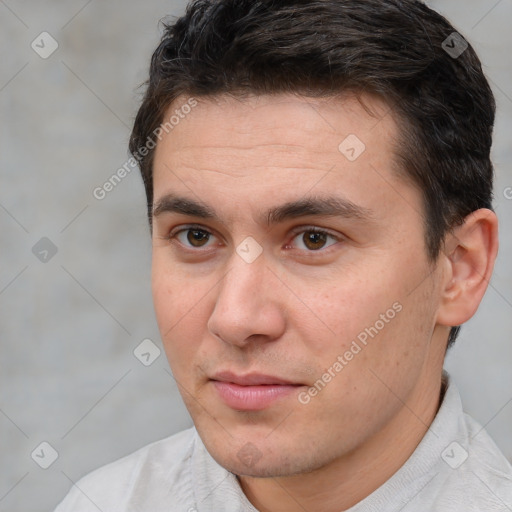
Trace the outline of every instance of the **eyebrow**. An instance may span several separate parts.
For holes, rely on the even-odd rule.
[[[370,221],[374,218],[373,211],[365,207],[356,204],[345,198],[334,196],[312,196],[289,202],[270,208],[262,218],[263,223],[269,226],[293,219],[305,216],[318,216],[351,218],[363,221]],[[206,219],[220,221],[220,217],[213,208],[201,202],[173,194],[167,194],[155,203],[152,212],[154,217],[167,213],[174,213]]]

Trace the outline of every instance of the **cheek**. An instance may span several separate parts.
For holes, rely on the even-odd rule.
[[[314,288],[307,283],[298,281],[293,285],[298,297],[304,297],[303,301],[308,307],[301,311],[300,315],[292,311],[291,315],[310,333],[304,333],[310,341],[310,347],[319,355],[342,353],[350,347],[352,341],[359,339],[363,341],[369,336],[368,331],[378,322],[379,331],[389,326],[383,324],[380,315],[389,312],[385,319],[391,322],[390,318],[396,316],[396,311],[392,309],[396,298],[389,282],[385,282],[381,276],[382,283],[369,272],[360,272],[356,273],[345,272],[333,276],[317,293],[311,292]]]
[[[203,311],[206,303],[203,288],[190,285],[190,279],[185,278],[181,273],[174,272],[162,265],[158,258],[154,256],[152,272],[152,293],[156,319],[167,356],[174,372],[174,363],[193,357],[197,346],[202,338],[202,332],[207,320]]]
[[[317,293],[312,293],[313,287],[298,279],[294,284],[297,295],[302,297],[310,309],[300,316],[294,315],[308,345],[307,349],[312,358],[323,371],[332,367],[341,355],[343,369],[337,364],[338,375],[344,374],[343,378],[338,379],[350,388],[357,386],[361,379],[373,379],[370,369],[392,380],[399,379],[405,372],[418,370],[429,340],[433,317],[431,290],[425,278],[426,270],[411,261],[403,254],[400,262],[383,255],[371,262],[347,268],[333,274],[329,282],[323,283]],[[411,293],[417,282],[421,284]]]
[[[204,291],[194,284],[196,282],[188,275],[175,263],[169,258],[166,250],[159,248],[153,250],[152,267],[152,292],[154,305],[158,323],[161,331],[167,332],[170,329],[188,314],[193,313],[194,309],[198,304]]]

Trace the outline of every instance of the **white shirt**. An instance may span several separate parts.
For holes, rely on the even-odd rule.
[[[459,392],[450,379],[440,408],[429,430],[406,463],[383,485],[346,512],[512,512],[512,467],[486,432],[476,421],[463,412]],[[146,446],[127,456],[94,471],[77,482],[54,512],[209,512],[258,512],[245,497],[236,477],[221,466],[210,456],[195,429],[192,428]]]

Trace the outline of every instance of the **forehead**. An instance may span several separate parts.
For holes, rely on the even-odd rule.
[[[198,159],[208,163],[211,156],[215,156],[221,161],[223,156],[230,158],[224,150],[229,148],[230,154],[237,153],[244,158],[252,158],[251,153],[258,153],[260,164],[266,165],[276,161],[295,159],[318,162],[325,161],[324,155],[331,159],[333,150],[338,157],[343,155],[339,145],[351,134],[353,142],[359,139],[369,153],[376,154],[385,150],[391,151],[390,143],[399,132],[387,103],[374,96],[364,95],[359,101],[352,93],[341,96],[326,98],[309,98],[285,94],[262,96],[250,96],[242,99],[225,95],[199,99],[196,107],[180,118],[176,115],[189,100],[184,96],[174,101],[164,117],[164,122],[172,118],[176,124],[157,146],[156,160],[163,149],[172,150],[172,157],[184,159],[192,155],[195,164],[201,163]],[[201,146],[201,152],[194,151]]]
[[[227,96],[197,99],[197,106],[181,118],[169,133],[164,133],[155,150],[154,167],[154,203],[167,194],[179,191],[208,204],[216,200],[216,211],[237,204],[275,206],[278,197],[287,202],[308,195],[331,195],[335,193],[368,210],[373,210],[375,206],[396,207],[403,196],[402,188],[412,188],[396,174],[394,147],[399,133],[397,124],[387,104],[378,98],[366,95],[362,97],[363,104],[352,95],[317,99],[282,94],[270,96],[255,96],[242,99]],[[164,121],[174,115],[189,98],[183,97],[176,100],[166,114]],[[419,197],[409,199],[419,204]],[[408,190],[408,194],[414,194],[418,191]]]

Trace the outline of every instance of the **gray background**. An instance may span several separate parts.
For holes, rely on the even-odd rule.
[[[0,346],[0,512],[50,511],[78,478],[99,466],[191,425],[162,353],[148,368],[134,357],[133,350],[147,337],[161,348],[150,295],[150,245],[142,183],[135,170],[100,202],[91,193],[127,161],[127,140],[141,94],[136,88],[146,77],[149,58],[160,37],[157,21],[167,14],[182,14],[185,3],[180,1],[124,2],[117,0],[48,0],[44,1],[0,0]],[[465,327],[446,364],[460,387],[466,410],[486,427],[508,458],[512,460],[512,269],[512,200],[505,199],[504,190],[512,185],[511,154],[512,106],[511,32],[512,0],[442,0],[429,3],[447,16],[478,50],[497,97],[499,109],[493,154],[497,173],[496,205],[501,224],[501,247],[494,277],[478,314]],[[43,440],[50,443],[60,454],[54,464],[44,471],[30,456]],[[30,44],[42,31],[50,32],[60,46],[48,59],[41,59]],[[31,250],[42,237],[48,237],[59,251],[42,263]]]

